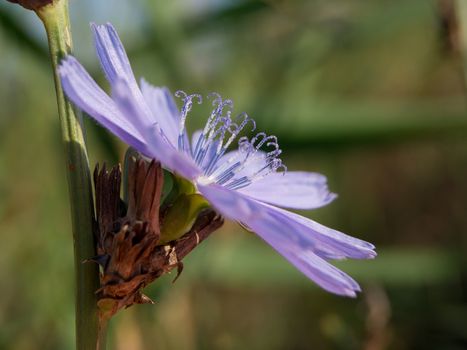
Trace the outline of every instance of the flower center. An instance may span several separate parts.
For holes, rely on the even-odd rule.
[[[229,99],[223,100],[219,94],[213,93],[207,96],[214,99],[212,103],[214,107],[203,129],[194,134],[191,144],[188,140],[186,128],[186,118],[193,105],[193,101],[197,100],[198,104],[202,103],[202,97],[196,94],[189,95],[182,91],[177,91],[175,95],[183,100],[180,118],[178,146],[179,151],[190,155],[195,162],[203,171],[203,175],[198,178],[197,182],[204,185],[215,183],[231,189],[237,189],[248,186],[250,183],[282,168],[286,171],[286,167],[278,157],[281,153],[276,136],[269,136],[261,132],[250,139],[245,136],[238,138],[238,150],[228,151],[231,145],[248,124],[252,124],[252,131],[256,130],[256,122],[245,113],[232,117],[233,102]]]

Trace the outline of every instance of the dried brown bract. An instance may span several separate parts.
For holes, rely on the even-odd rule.
[[[19,4],[27,9],[32,10],[37,10],[46,5],[53,3],[54,0],[6,0],[10,2]]]
[[[128,307],[134,304],[153,302],[140,291],[157,278],[177,267],[179,274],[183,266],[181,260],[202,241],[223,224],[223,218],[211,209],[201,212],[191,230],[178,239],[163,245],[159,245],[161,216],[160,208],[163,182],[163,173],[160,163],[153,161],[149,163],[141,159],[131,159],[128,173],[128,209],[120,198],[121,170],[119,166],[113,168],[109,171],[104,167],[100,171],[97,165],[94,174],[97,218],[96,239],[98,256],[91,260],[101,264],[101,287],[98,291],[101,316],[110,317],[122,308]]]

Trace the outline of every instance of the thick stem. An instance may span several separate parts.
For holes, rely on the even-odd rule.
[[[70,53],[72,48],[69,17],[67,0],[56,0],[36,11],[44,24],[47,34],[54,75],[59,115],[66,159],[66,167],[71,207],[72,226],[74,245],[74,253],[76,293],[76,349],[81,350],[96,349],[98,330],[97,301],[96,291],[99,287],[98,270],[96,264],[82,262],[96,255],[93,232],[94,213],[90,172],[84,138],[81,114],[73,108],[70,102],[65,98],[57,71],[58,62],[66,55]],[[104,349],[102,343],[100,349]]]

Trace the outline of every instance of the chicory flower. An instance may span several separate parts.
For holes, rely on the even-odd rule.
[[[328,191],[325,176],[316,173],[287,171],[279,157],[281,153],[276,137],[260,132],[251,138],[238,136],[243,131],[256,128],[255,122],[245,114],[235,117],[231,115],[232,100],[223,100],[218,94],[211,94],[214,108],[203,129],[188,135],[185,123],[193,104],[202,102],[201,95],[189,95],[180,91],[174,95],[184,100],[182,108],[178,109],[171,94],[167,88],[154,87],[143,80],[138,85],[123,46],[114,28],[110,25],[92,25],[97,54],[112,91],[111,97],[103,91],[74,57],[68,56],[61,63],[59,70],[64,90],[71,101],[97,121],[129,145],[148,157],[158,159],[166,168],[192,182],[198,191],[225,217],[238,222],[252,230],[310,279],[329,292],[354,297],[361,287],[352,278],[329,263],[329,259],[368,259],[376,256],[373,245],[324,226],[314,221],[281,208],[300,209],[313,209],[329,204],[336,196]],[[238,149],[231,150],[234,142],[238,142]]]

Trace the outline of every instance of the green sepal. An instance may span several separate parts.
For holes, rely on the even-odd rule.
[[[164,180],[161,198],[161,203],[165,203],[168,198],[173,191],[174,187],[175,187],[174,180],[173,176],[171,172],[163,168],[163,172]]]
[[[162,203],[165,205],[170,205],[176,201],[181,194],[185,194],[187,195],[197,193],[196,188],[193,183],[179,176],[168,171],[164,170],[164,181],[166,181],[168,177],[170,180],[171,186],[169,194],[165,195],[166,192],[164,190],[164,197]]]
[[[178,197],[170,206],[167,210],[162,223],[160,240],[158,244],[165,244],[179,238],[191,229],[201,211],[209,207],[209,204],[205,198],[199,194],[195,193],[191,194],[182,193]]]

